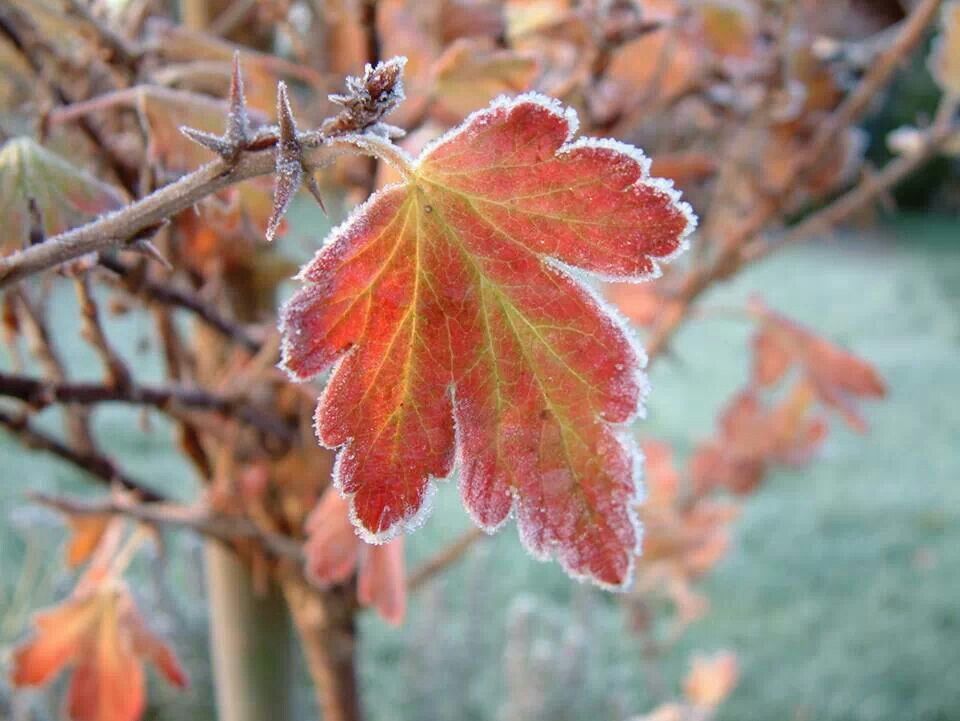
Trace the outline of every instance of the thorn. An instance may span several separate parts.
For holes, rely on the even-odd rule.
[[[297,130],[295,121],[289,101],[286,84],[282,81],[278,82],[277,112],[279,129],[280,133],[280,141],[281,150],[285,145],[289,146],[298,145],[296,134]]]
[[[275,238],[277,230],[296,193],[299,189],[303,178],[303,168],[301,147],[297,137],[296,125],[290,105],[285,82],[278,82],[277,109],[279,132],[279,140],[276,153],[276,167],[274,187],[274,202],[273,211],[267,225],[266,238],[271,243]]]
[[[228,100],[229,104],[224,133],[220,136],[184,125],[179,128],[180,132],[193,141],[222,157],[226,161],[232,163],[236,161],[242,151],[247,148],[250,134],[249,127],[249,120],[244,93],[244,88],[240,62],[240,54],[237,50],[233,56],[230,88]]]
[[[150,240],[138,240],[127,248],[127,250],[138,253],[146,257],[159,263],[165,270],[173,272],[174,268],[172,264],[159,250]]]
[[[186,126],[180,126],[179,129],[181,133],[194,142],[223,157],[226,157],[231,154],[232,148],[229,142],[225,141],[223,136],[218,136],[210,133]]]
[[[231,81],[229,95],[229,112],[224,136],[237,152],[244,147],[249,135],[249,123],[244,92],[244,86],[240,63],[240,51],[235,51],[232,62]]]
[[[305,184],[307,188],[314,198],[325,215],[327,215],[327,213],[316,178],[312,173],[308,173],[306,177]]]

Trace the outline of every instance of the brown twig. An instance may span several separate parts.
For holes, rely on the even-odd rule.
[[[43,493],[32,492],[27,495],[33,502],[72,515],[122,515],[153,526],[163,526],[190,530],[228,544],[240,540],[254,540],[272,555],[298,562],[302,561],[302,549],[298,542],[285,536],[264,531],[247,519],[213,514],[203,508],[160,501],[145,503],[121,497],[93,500],[55,496]]]
[[[471,528],[447,546],[409,575],[407,583],[408,590],[412,592],[419,589],[435,576],[441,573],[461,559],[475,543],[487,535],[479,528]]]
[[[67,375],[65,367],[54,345],[48,329],[42,308],[31,300],[25,288],[16,288],[11,294],[19,311],[18,315],[22,329],[26,338],[29,351],[38,364],[45,377],[52,382],[67,382]],[[63,409],[65,429],[70,443],[79,450],[90,451],[95,450],[95,442],[89,426],[89,409],[75,406],[69,406]]]
[[[74,280],[81,318],[81,327],[80,334],[93,349],[99,358],[106,372],[106,378],[109,385],[119,387],[128,386],[131,382],[131,374],[126,364],[120,356],[113,348],[107,338],[100,319],[99,307],[93,296],[88,273],[81,273]]]
[[[227,338],[237,343],[252,353],[258,352],[262,345],[261,341],[252,335],[244,326],[233,321],[224,315],[214,306],[206,302],[192,291],[153,281],[137,270],[135,266],[120,259],[107,256],[102,256],[99,264],[115,275],[117,283],[129,293],[142,296],[151,302],[183,309],[193,314],[206,324]]]
[[[132,382],[124,385],[111,385],[91,383],[64,383],[51,382],[0,372],[0,395],[18,399],[36,407],[43,407],[55,402],[86,405],[113,402],[152,406],[162,410],[173,404],[189,408],[209,410],[238,420],[266,434],[291,443],[296,435],[296,429],[292,428],[282,419],[266,409],[252,406],[236,399],[217,395],[201,388],[190,388],[173,384],[162,386],[139,385]]]
[[[50,453],[70,463],[108,485],[118,484],[127,489],[136,492],[144,501],[157,501],[164,500],[164,496],[129,476],[115,465],[108,457],[93,451],[79,450],[72,448],[56,438],[32,426],[27,418],[22,416],[18,417],[0,409],[0,426],[4,427],[26,447]]]

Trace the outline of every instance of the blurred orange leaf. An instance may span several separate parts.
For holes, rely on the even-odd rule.
[[[107,578],[94,583],[81,582],[73,596],[60,605],[39,613],[34,617],[35,636],[14,650],[12,680],[15,686],[45,685],[69,665],[73,668],[66,705],[67,715],[74,721],[136,721],[142,716],[145,704],[145,682],[143,662],[150,661],[171,684],[182,689],[188,685],[188,679],[172,650],[148,629],[127,588],[120,582]]]
[[[72,515],[67,515],[67,522],[70,529],[70,536],[66,551],[66,559],[69,566],[74,568],[89,560],[101,542],[112,519],[109,515]]]
[[[941,34],[937,40],[930,61],[931,70],[936,80],[944,92],[960,95],[960,1],[954,0],[944,4],[942,8]]]
[[[308,538],[304,546],[307,576],[313,583],[322,588],[343,583],[358,569],[358,601],[363,605],[375,608],[383,619],[394,625],[402,624],[406,608],[406,585],[404,565],[404,545],[402,536],[382,545],[367,545],[358,537],[349,518],[349,503],[332,487],[327,489],[306,522]]]
[[[759,301],[753,301],[753,309],[760,319],[760,327],[754,338],[754,359],[753,378],[760,387],[769,387],[781,380],[790,368],[796,366],[818,399],[826,405],[837,410],[853,429],[863,433],[867,428],[866,422],[860,414],[854,401],[859,398],[883,398],[886,394],[886,385],[874,367],[860,358],[836,346],[791,320],[767,308]]]
[[[511,50],[497,49],[492,42],[485,39],[465,38],[456,41],[446,49],[433,66],[435,99],[436,103],[435,113],[441,118],[449,122],[457,122],[501,94],[517,94],[530,88],[538,72],[538,62],[531,55]]]
[[[736,686],[739,676],[739,665],[736,655],[729,651],[723,651],[710,656],[694,656],[691,668],[684,682],[684,693],[688,701],[694,706],[705,709],[715,709],[726,699]]]

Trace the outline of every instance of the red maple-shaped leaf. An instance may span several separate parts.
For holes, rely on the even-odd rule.
[[[145,705],[145,681],[143,662],[150,661],[172,685],[182,688],[188,684],[187,677],[171,649],[149,630],[126,587],[121,583],[110,578],[96,580],[88,573],[73,595],[61,605],[38,613],[35,617],[36,635],[14,651],[12,681],[15,686],[34,686],[49,683],[64,667],[73,666],[73,672],[67,693],[66,712],[71,721],[137,721],[142,715]]]
[[[321,443],[340,448],[334,482],[351,499],[352,517],[363,538],[378,543],[418,523],[426,510],[431,479],[446,477],[458,464],[463,501],[477,524],[491,532],[515,512],[525,545],[538,557],[555,556],[572,575],[620,587],[629,576],[637,539],[630,508],[637,484],[636,455],[619,428],[637,412],[643,395],[642,356],[618,323],[568,268],[575,267],[608,277],[640,279],[655,274],[658,262],[675,256],[693,225],[692,213],[667,183],[648,178],[648,161],[634,148],[608,140],[573,139],[577,116],[547,98],[527,94],[513,101],[499,100],[429,147],[407,169],[406,182],[380,190],[334,233],[299,277],[306,283],[283,310],[284,365],[295,379],[307,379],[335,365],[317,410],[316,425]]]

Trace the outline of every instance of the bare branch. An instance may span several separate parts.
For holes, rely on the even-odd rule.
[[[93,501],[85,499],[60,497],[42,493],[30,493],[27,497],[39,504],[72,515],[122,515],[153,526],[163,526],[191,530],[207,537],[227,543],[243,540],[256,541],[273,556],[302,562],[302,552],[300,543],[288,537],[262,530],[246,518],[213,514],[201,507],[180,505],[168,502],[154,502],[144,503],[125,498],[111,498]]]
[[[106,376],[110,385],[121,387],[131,385],[131,373],[125,362],[109,343],[100,320],[99,307],[92,293],[88,273],[82,273],[75,278],[75,285],[82,322],[81,335],[91,346],[97,354],[106,372]]]
[[[409,575],[407,583],[408,590],[413,591],[417,590],[427,583],[432,578],[446,570],[462,558],[472,546],[486,535],[481,529],[471,528],[458,539],[447,546]]]
[[[210,327],[253,353],[259,352],[262,343],[243,326],[227,318],[214,306],[208,303],[191,291],[152,281],[133,266],[117,258],[102,256],[99,264],[118,277],[113,280],[130,294],[141,295],[150,301],[183,309],[195,315]]]
[[[11,295],[20,311],[18,315],[31,354],[37,362],[45,377],[54,382],[66,382],[67,372],[48,330],[42,307],[34,302],[29,296],[25,288],[14,289]],[[78,450],[93,451],[96,446],[90,427],[89,409],[76,406],[63,408],[65,429],[70,444]]]
[[[63,383],[51,382],[0,372],[0,395],[18,399],[36,407],[43,407],[55,402],[87,405],[108,402],[117,402],[151,406],[163,410],[172,405],[217,412],[227,417],[236,418],[245,424],[288,443],[295,440],[296,430],[269,410],[247,404],[240,400],[217,395],[201,388],[191,388],[172,384],[164,386],[138,385],[132,382],[124,385],[109,385],[90,383]]]
[[[70,447],[58,439],[33,427],[26,417],[17,417],[0,409],[0,426],[4,427],[26,447],[50,453],[72,464],[108,485],[118,484],[127,489],[136,492],[144,501],[155,501],[164,500],[163,496],[142,483],[133,479],[115,465],[111,459],[93,451],[77,450]]]

